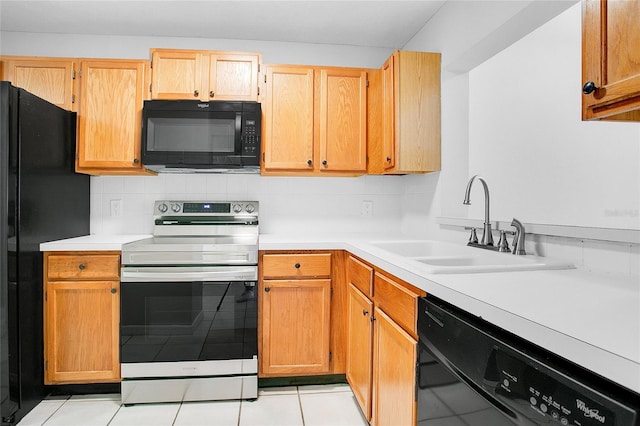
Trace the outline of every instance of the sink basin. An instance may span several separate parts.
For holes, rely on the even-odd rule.
[[[418,269],[433,274],[452,274],[490,272],[524,271],[558,269],[571,269],[576,267],[570,263],[531,255],[517,256],[507,253],[501,253],[489,250],[433,240],[408,240],[404,241],[383,241],[369,243],[373,246],[399,257],[401,261],[406,261]]]

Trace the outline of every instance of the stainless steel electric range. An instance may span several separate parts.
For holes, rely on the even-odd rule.
[[[255,289],[258,275],[258,201],[207,202],[197,201],[155,201],[153,237],[124,245],[122,250],[120,346],[123,404],[231,399],[255,399],[257,395],[257,302]]]

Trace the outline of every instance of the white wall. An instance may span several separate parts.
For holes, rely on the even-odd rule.
[[[577,4],[512,45],[466,73],[454,74],[443,69],[442,90],[442,171],[436,175],[404,177],[411,182],[403,198],[404,213],[402,228],[405,232],[421,232],[427,236],[466,242],[467,232],[459,228],[438,226],[437,217],[466,217],[479,220],[484,218],[483,193],[479,183],[474,184],[471,206],[461,205],[467,180],[476,173],[488,179],[491,196],[491,220],[510,221],[514,217],[529,223],[640,230],[640,123],[581,122],[581,7]],[[640,276],[640,244],[618,243],[529,234],[527,252],[566,259],[587,270]],[[429,32],[423,30],[404,48],[428,51],[441,41],[428,37]],[[427,209],[420,201],[425,194],[434,200]],[[448,63],[446,47],[443,51],[443,63]]]

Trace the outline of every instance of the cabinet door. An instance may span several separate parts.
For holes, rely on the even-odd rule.
[[[117,382],[120,378],[119,351],[119,281],[85,281],[65,282],[47,282],[45,289],[45,383],[76,383]]]
[[[152,49],[152,74],[151,95],[152,99],[165,99],[170,100],[174,99],[205,100],[209,99],[207,87],[208,83],[209,55],[204,52],[188,50],[174,50]]]
[[[373,303],[353,285],[349,283],[348,308],[348,341],[346,377],[367,421],[371,420],[371,396],[372,374],[373,325],[372,321],[373,309]]]
[[[416,403],[415,382],[415,370],[417,355],[417,341],[395,323],[381,310],[376,307],[374,317],[374,354],[373,401],[372,424],[377,426],[396,425],[410,425],[415,424]]]
[[[209,79],[209,88],[208,97],[213,100],[257,101],[258,95],[258,71],[259,59],[258,55],[243,55],[231,54],[213,54],[210,58]]]
[[[263,106],[265,115],[263,144],[264,156],[264,170],[313,170],[314,164],[314,73],[313,69],[301,67],[287,67],[269,66],[266,72],[266,94]]]
[[[606,118],[640,121],[640,48],[640,1],[585,0],[583,4],[583,38],[582,42],[583,66],[583,119]],[[587,87],[590,82],[593,87]]]
[[[145,61],[135,61],[82,61],[81,91],[78,121],[77,161],[76,168],[77,172],[85,172],[98,174],[121,173],[135,174],[144,172],[140,162],[141,146],[141,122],[142,107],[145,94],[145,69],[147,65]]]
[[[4,66],[4,74],[3,79],[11,82],[14,86],[22,88],[66,110],[73,110],[74,94],[75,64],[72,59],[51,59],[47,58],[19,59],[3,58]]]
[[[262,340],[261,353],[261,375],[266,376],[284,376],[329,373],[330,333],[330,301],[331,279],[320,280],[265,280],[260,291]]]
[[[395,81],[394,63],[397,53],[389,57],[382,67],[382,76],[381,80],[383,93],[382,98],[383,105],[382,110],[382,150],[384,170],[392,170],[395,166],[396,153],[395,146],[396,141],[395,138],[396,132],[395,128],[396,106],[396,101],[395,99],[396,91],[394,87]]]
[[[366,171],[367,91],[366,87],[367,77],[366,71],[350,69],[320,69],[320,108],[319,115],[320,171],[355,171],[362,172]]]

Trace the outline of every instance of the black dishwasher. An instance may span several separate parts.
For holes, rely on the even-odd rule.
[[[596,425],[639,426],[640,396],[485,321],[431,296],[419,299],[418,329],[419,339],[419,358],[417,372],[418,425],[475,426],[526,425],[564,425],[587,426]]]

